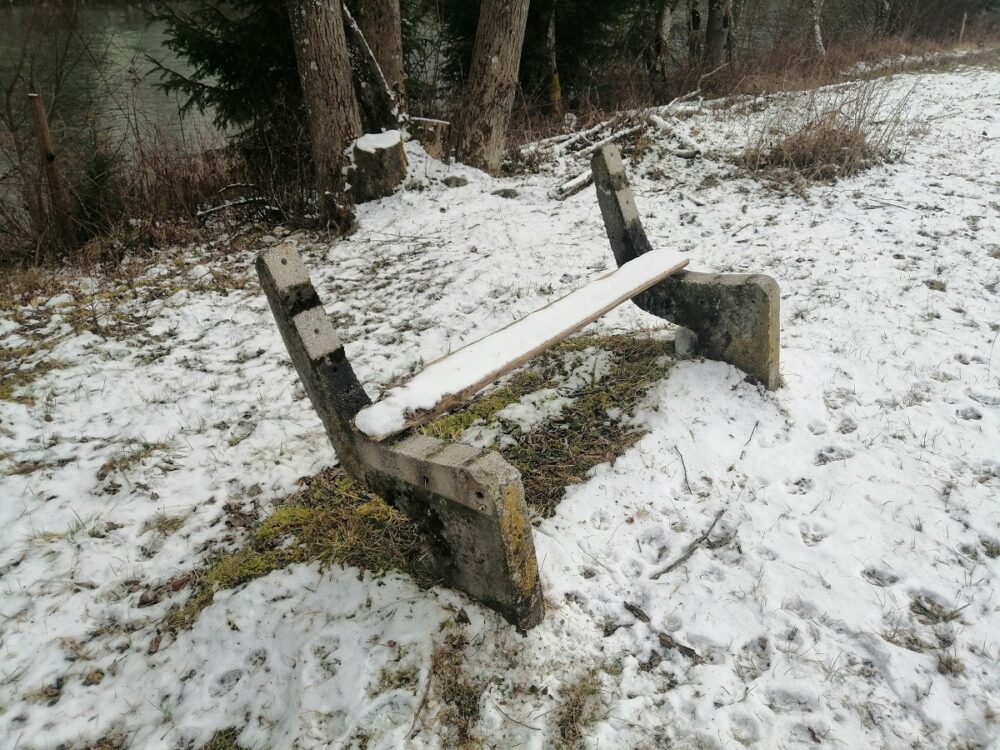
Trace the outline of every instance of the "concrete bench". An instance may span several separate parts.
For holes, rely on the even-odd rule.
[[[519,472],[498,453],[413,433],[412,427],[457,406],[494,380],[631,298],[642,308],[693,331],[689,336],[704,355],[741,366],[750,377],[773,389],[778,383],[778,289],[774,281],[765,276],[704,274],[684,271],[688,259],[676,253],[652,250],[642,228],[616,147],[609,146],[596,153],[593,166],[599,201],[618,270],[504,328],[437,361],[402,386],[392,389],[373,405],[358,380],[297,252],[290,246],[278,246],[259,254],[256,268],[280,332],[307,393],[345,470],[413,519],[427,539],[439,579],[497,610],[519,628],[530,628],[542,620],[544,609],[530,522]]]

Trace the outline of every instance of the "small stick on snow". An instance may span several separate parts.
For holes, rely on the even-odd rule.
[[[676,560],[665,568],[653,574],[650,578],[655,580],[672,571],[688,560],[701,545],[706,542],[714,528],[726,510],[723,509],[718,512],[710,525],[703,534],[689,544],[684,553]]]
[[[684,480],[687,492],[690,494],[692,493],[691,485],[690,487],[686,465],[683,455],[679,449],[675,445],[675,451],[678,455],[680,459],[682,467]]]
[[[534,731],[543,731],[542,728],[530,725],[515,718],[510,716],[500,708],[499,704],[494,700],[494,708],[505,718],[511,722]]]
[[[416,732],[418,721],[427,701],[431,682],[433,678],[429,672],[428,674],[421,699],[416,709],[410,729],[407,734],[407,740],[412,739]]]

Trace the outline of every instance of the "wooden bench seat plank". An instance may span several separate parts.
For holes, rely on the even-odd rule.
[[[564,297],[495,332],[433,362],[406,383],[386,392],[380,401],[361,410],[354,420],[358,429],[376,441],[380,441],[427,421],[456,406],[492,382],[591,323],[611,310],[685,267],[689,260],[679,253],[668,251],[647,252]]]

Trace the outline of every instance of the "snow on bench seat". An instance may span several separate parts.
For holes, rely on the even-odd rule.
[[[595,320],[621,304],[686,266],[689,260],[681,254],[669,251],[650,251],[562,298],[493,333],[433,362],[407,382],[386,392],[381,400],[361,410],[354,419],[357,428],[376,441],[380,441],[426,421],[456,406],[492,382]]]

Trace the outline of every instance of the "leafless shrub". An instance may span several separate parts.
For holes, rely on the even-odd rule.
[[[823,89],[789,99],[786,104],[774,107],[770,115],[751,127],[750,147],[737,157],[737,163],[754,173],[766,172],[771,177],[791,173],[811,180],[830,181],[849,176],[877,164],[902,156],[907,129],[905,114],[909,94],[894,100],[892,86],[887,79],[874,79],[833,89]]]

